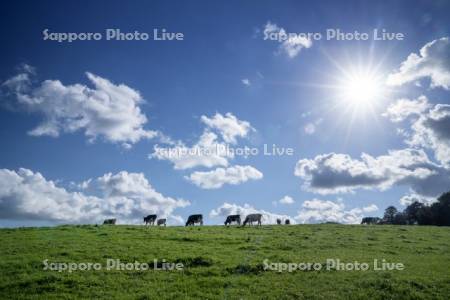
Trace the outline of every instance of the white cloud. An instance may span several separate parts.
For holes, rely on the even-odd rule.
[[[279,203],[282,204],[291,205],[289,204],[294,204],[295,202],[293,198],[287,195],[285,196],[279,200]]]
[[[212,117],[202,116],[201,120],[206,126],[198,142],[191,147],[187,146],[181,141],[175,142],[173,147],[161,147],[155,144],[153,153],[149,155],[149,158],[155,158],[161,160],[167,160],[173,163],[175,169],[188,169],[196,167],[204,167],[211,168],[217,166],[227,167],[230,159],[234,158],[234,152],[229,150],[229,144],[237,144],[237,137],[246,138],[250,132],[255,130],[248,122],[237,119],[233,114],[228,113],[224,116],[221,114],[217,113]]]
[[[428,197],[421,195],[417,195],[419,194],[411,193],[413,194],[406,195],[401,198],[399,202],[400,202],[401,205],[407,206],[413,203],[414,202],[418,202],[426,204],[430,204],[437,201],[436,197]]]
[[[332,210],[339,210],[343,208],[344,206],[342,202],[338,203],[337,203],[330,201],[321,200],[317,199],[312,199],[314,200],[308,200],[303,202],[302,207],[307,209],[310,210],[317,210],[321,211]]]
[[[413,191],[419,194],[429,196],[436,196],[447,190],[450,182],[450,171],[430,161],[423,150],[408,149],[389,151],[388,155],[373,157],[363,152],[360,159],[353,159],[349,155],[332,153],[317,156],[313,159],[303,159],[298,161],[295,170],[295,175],[299,177],[304,181],[303,188],[309,191],[322,194],[343,193],[353,192],[358,189],[374,189],[385,190],[395,185],[403,185],[410,186]]]
[[[259,213],[263,214],[262,221],[263,224],[276,224],[276,220],[280,218],[283,222],[287,219],[290,219],[291,224],[295,224],[295,219],[287,215],[276,214],[263,210],[256,209],[252,206],[248,204],[245,204],[242,206],[235,204],[225,202],[219,207],[210,211],[209,217],[213,218],[217,218],[219,217],[226,218],[226,216],[233,214],[237,214],[241,215],[242,222],[244,220],[246,215],[250,214]]]
[[[2,83],[2,87],[6,88],[6,91],[12,93],[17,93],[15,94],[21,95],[21,93],[27,92],[30,88],[31,83],[30,78],[30,74],[26,72],[22,73],[20,73],[16,75]]]
[[[407,141],[410,145],[423,147],[432,149],[437,160],[446,165],[447,167],[450,166],[450,104],[438,104],[426,113],[422,114],[417,120],[415,120],[412,126],[412,135]]]
[[[431,82],[431,87],[441,87],[445,89],[450,89],[450,44],[448,36],[440,39],[432,41],[421,48],[419,55],[415,53],[411,53],[396,72],[390,74],[387,79],[387,83],[390,85],[399,86],[409,82],[415,81],[422,78],[430,78]]]
[[[82,130],[91,142],[99,138],[114,143],[123,143],[129,146],[143,139],[154,138],[159,134],[155,131],[143,129],[148,120],[141,110],[140,106],[144,101],[139,92],[123,84],[115,84],[106,79],[88,72],[86,74],[93,88],[82,84],[65,85],[58,80],[44,80],[38,87],[33,86],[30,77],[31,67],[26,67],[24,72],[6,81],[1,86],[16,96],[13,105],[17,108],[44,116],[44,120],[36,127],[29,131],[29,135],[38,136],[46,135],[56,137],[63,133],[70,133]]]
[[[244,84],[246,86],[250,86],[251,84],[250,80],[247,78],[245,78],[241,80],[242,84]]]
[[[115,217],[121,223],[127,222],[140,223],[143,216],[150,213],[155,213],[162,217],[170,216],[174,209],[189,205],[188,201],[163,196],[154,189],[142,173],[130,173],[123,171],[116,174],[109,173],[97,178],[88,180],[76,186],[76,190],[69,190],[60,186],[56,183],[43,177],[40,173],[25,169],[14,170],[0,169],[0,219],[27,220],[46,220],[55,222],[86,223],[101,222],[104,218]]]
[[[345,204],[341,201],[336,202],[325,200],[314,199],[312,200],[303,201],[302,208],[295,218],[301,223],[314,223],[335,222],[347,224],[356,224],[360,223],[364,213],[371,212],[378,210],[377,206],[373,204],[362,208],[356,208],[349,210],[345,210]]]
[[[158,145],[154,145],[154,152],[148,156],[151,158],[155,158],[161,160],[168,160],[174,164],[174,168],[183,170],[201,166],[209,168],[216,166],[228,166],[228,159],[234,158],[234,153],[227,150],[226,144],[219,142],[216,134],[206,130],[202,135],[197,143],[191,147],[186,146],[183,142],[179,142],[173,147],[161,147]]]
[[[235,117],[232,113],[226,113],[225,117],[221,113],[217,113],[211,118],[207,118],[209,117],[202,115],[201,120],[206,126],[212,130],[217,130],[218,132],[226,143],[235,144],[237,143],[236,138],[239,137],[243,138],[247,136],[250,131],[254,131],[249,122],[240,120]]]
[[[435,158],[440,162],[448,167],[450,166],[450,104],[439,104],[433,105],[429,104],[428,100],[425,96],[421,96],[416,100],[401,99],[389,106],[387,110],[383,115],[388,117],[394,122],[402,121],[409,117],[412,125],[404,129],[397,129],[405,138],[405,142],[411,146],[428,148],[433,150]]]
[[[378,209],[377,205],[373,204],[370,205],[362,208],[362,211],[367,213],[369,212],[373,212],[378,210],[379,208]]]
[[[276,36],[279,40],[280,43],[279,50],[285,53],[289,58],[293,58],[297,56],[303,48],[310,48],[312,45],[312,41],[305,37],[297,35],[293,36],[286,33],[285,29],[277,26],[276,24],[269,22],[268,21],[264,28],[263,32],[265,37],[268,36]]]
[[[400,122],[404,120],[408,117],[412,115],[419,115],[426,111],[429,108],[428,99],[423,95],[418,98],[414,100],[404,99],[400,99],[398,100],[387,108],[386,112],[381,115],[389,118],[393,122]]]
[[[18,68],[19,72],[22,72],[30,74],[35,74],[36,72],[36,68],[28,64],[24,63],[23,63],[21,64],[20,64]]]
[[[263,174],[258,170],[251,166],[243,166],[238,165],[227,168],[218,168],[214,170],[205,172],[197,171],[184,178],[188,179],[191,182],[200,187],[204,189],[216,189],[221,187],[226,184],[236,185],[245,182],[249,180],[258,180],[263,178]]]

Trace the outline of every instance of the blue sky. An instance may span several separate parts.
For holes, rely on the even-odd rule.
[[[145,215],[154,212],[169,219],[169,224],[181,224],[190,213],[203,213],[207,224],[219,224],[227,213],[264,212],[267,224],[277,218],[289,218],[298,223],[329,221],[352,223],[364,216],[381,215],[387,205],[402,207],[412,199],[428,202],[450,187],[449,87],[450,83],[449,4],[442,1],[318,1],[314,2],[284,1],[194,1],[139,1],[125,4],[118,1],[63,3],[44,1],[40,3],[6,3],[0,15],[1,50],[0,167],[0,226],[10,226],[90,222],[98,222],[107,217],[116,217],[123,223],[137,223]],[[232,147],[255,147],[261,152],[264,144],[293,149],[294,155],[236,157],[221,163],[207,158],[208,165],[192,157],[193,167],[178,168],[168,159],[151,157],[156,145],[165,148],[190,147],[198,142],[204,133],[216,136],[212,143],[227,144]],[[75,41],[71,43],[43,40],[42,31],[47,28],[52,32],[103,32],[107,28],[151,33],[155,28],[184,33],[184,41]],[[404,40],[380,41],[292,40],[286,43],[264,39],[264,32],[287,33],[325,32],[330,27],[346,32],[372,32],[375,28],[404,34]],[[31,131],[42,124],[51,124],[50,129]]]

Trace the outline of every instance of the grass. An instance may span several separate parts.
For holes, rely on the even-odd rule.
[[[244,228],[216,226],[192,227],[188,228],[180,227],[108,226],[62,226],[49,228],[0,229],[0,299],[77,299],[81,298],[116,299],[383,299],[447,299],[450,294],[450,228],[407,226],[350,226],[325,224],[317,225],[264,226],[260,228]],[[372,267],[367,271],[337,271],[333,270],[282,272],[264,270],[263,260],[267,259],[271,262],[316,262],[323,263],[330,258],[337,258],[344,262],[366,262],[372,265],[374,259],[404,263],[404,271],[374,271]],[[155,259],[183,263],[185,267],[183,271],[162,271],[158,270],[136,271],[99,270],[66,272],[43,270],[45,258],[52,262],[89,262],[105,264],[107,258],[119,259],[124,262],[151,262]]]

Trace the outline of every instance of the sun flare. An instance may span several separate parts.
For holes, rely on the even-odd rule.
[[[320,86],[326,94],[326,110],[336,118],[336,124],[347,126],[347,133],[346,140],[350,135],[351,131],[367,125],[373,126],[379,123],[379,119],[382,110],[393,91],[385,84],[386,80],[386,73],[383,67],[383,58],[376,59],[371,56],[364,59],[357,59],[358,55],[353,59],[336,59],[328,55],[327,56],[336,68],[336,72],[330,72],[328,84]]]
[[[359,73],[350,74],[345,78],[341,84],[340,88],[341,92],[340,98],[347,104],[354,106],[362,106],[373,105],[375,101],[379,100],[382,95],[383,88],[379,77],[374,74],[367,73],[363,72],[357,72]]]

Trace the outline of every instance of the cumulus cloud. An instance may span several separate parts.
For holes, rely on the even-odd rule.
[[[151,158],[155,158],[161,160],[167,160],[174,164],[174,168],[183,170],[201,166],[209,168],[216,166],[228,166],[228,160],[234,157],[234,153],[227,150],[226,144],[218,141],[218,136],[214,133],[206,130],[202,135],[197,143],[190,147],[186,146],[183,142],[177,142],[175,146],[167,148],[156,145],[154,147],[154,152],[148,156]]]
[[[295,220],[291,217],[287,215],[277,214],[262,210],[257,209],[247,203],[242,206],[232,203],[225,202],[219,207],[210,211],[209,217],[214,218],[220,218],[218,217],[226,218],[226,216],[233,214],[237,214],[241,215],[242,222],[244,220],[246,215],[251,214],[258,213],[262,214],[262,224],[277,224],[276,220],[280,218],[283,222],[287,219],[291,220],[291,224],[295,224]]]
[[[265,39],[271,39],[272,36],[280,42],[279,51],[285,53],[289,58],[293,58],[297,56],[303,48],[310,48],[312,45],[312,41],[305,37],[297,35],[291,35],[287,34],[284,28],[280,27],[273,23],[267,22],[265,26],[263,31]]]
[[[295,202],[293,198],[287,195],[285,196],[279,200],[279,203],[282,204],[291,205],[289,204],[294,204]]]
[[[159,132],[143,129],[148,119],[139,107],[145,102],[139,92],[123,84],[115,84],[105,78],[87,72],[86,75],[93,87],[81,84],[64,85],[60,80],[46,80],[35,86],[31,79],[33,67],[28,66],[22,69],[23,72],[2,83],[2,88],[14,99],[10,106],[43,116],[43,121],[27,133],[33,136],[49,136],[56,137],[63,133],[72,133],[81,130],[91,142],[99,138],[114,143],[122,143],[127,147],[143,139],[155,138]]]
[[[413,100],[407,99],[400,99],[396,101],[387,108],[386,112],[382,114],[384,116],[388,118],[393,122],[400,122],[404,120],[408,117],[412,115],[416,115],[416,116],[420,115],[428,109],[429,105],[427,97],[422,95],[418,98]]]
[[[295,218],[301,223],[314,223],[335,222],[347,224],[359,224],[365,213],[377,211],[378,207],[374,204],[361,208],[354,208],[350,210],[345,210],[345,206],[342,200],[335,202],[326,200],[315,199],[311,200],[303,201],[302,208]]]
[[[176,142],[173,147],[162,147],[158,145],[154,145],[154,152],[148,157],[169,161],[174,164],[174,169],[188,169],[196,167],[204,167],[211,168],[217,166],[227,167],[230,159],[234,158],[234,152],[229,150],[229,144],[237,144],[237,137],[246,138],[250,132],[256,130],[246,121],[240,120],[230,113],[224,115],[217,113],[213,117],[201,116],[201,122],[205,124],[205,128],[199,140],[193,146],[188,146],[184,143],[180,141]]]
[[[100,222],[105,218],[116,217],[120,223],[129,222],[135,223],[140,221],[144,214],[155,213],[163,217],[171,215],[174,209],[189,205],[188,201],[181,199],[175,199],[164,196],[154,189],[142,173],[130,173],[123,171],[116,174],[108,173],[98,178],[90,179],[76,186],[75,191],[59,186],[53,181],[45,178],[42,174],[23,168],[17,171],[6,169],[0,169],[0,218],[14,220],[45,220],[60,223],[85,223]]]
[[[252,127],[249,122],[240,120],[235,117],[232,113],[226,113],[225,117],[221,113],[217,113],[211,118],[207,118],[209,117],[203,115],[200,120],[209,128],[213,130],[217,130],[218,132],[226,143],[234,144],[238,143],[237,142],[236,138],[239,137],[243,138],[247,136],[250,131],[255,131]]]
[[[411,136],[407,141],[410,145],[428,148],[433,150],[435,155],[436,159],[447,166],[450,166],[450,105],[446,104],[437,104],[426,113],[422,114],[418,119],[413,122]]]
[[[299,177],[304,181],[303,188],[309,191],[322,194],[345,193],[353,192],[358,189],[374,189],[385,190],[395,185],[408,185],[414,192],[426,196],[436,196],[447,190],[450,182],[450,171],[445,168],[430,161],[424,150],[406,149],[389,151],[388,155],[373,157],[363,152],[360,159],[353,159],[349,155],[332,153],[317,156],[313,159],[302,159],[298,161],[295,170],[295,175]]]
[[[450,89],[450,44],[448,36],[428,43],[421,48],[419,54],[411,53],[396,72],[390,74],[387,79],[387,84],[395,86],[399,86],[409,82],[415,81],[424,78],[429,78],[431,81],[431,87],[441,87],[445,89]]]
[[[431,105],[425,96],[421,96],[415,100],[401,99],[389,106],[383,115],[388,117],[394,122],[398,122],[410,118],[412,124],[405,129],[401,128],[397,130],[405,137],[405,142],[411,146],[427,148],[433,150],[435,158],[441,163],[450,167],[450,105],[446,104],[441,104]]]
[[[408,195],[406,195],[401,198],[399,202],[400,202],[401,205],[407,206],[413,203],[413,202],[417,202],[426,204],[430,204],[437,201],[436,197],[428,197],[414,193]]]
[[[211,171],[197,171],[185,177],[188,180],[198,186],[204,189],[217,189],[221,187],[225,184],[237,185],[238,184],[243,183],[249,180],[258,180],[263,178],[263,174],[258,170],[251,166],[243,166],[237,165],[227,168],[217,168]]]
[[[372,204],[368,206],[362,208],[362,211],[367,213],[369,212],[373,212],[378,210],[379,208],[376,206],[378,205]]]

